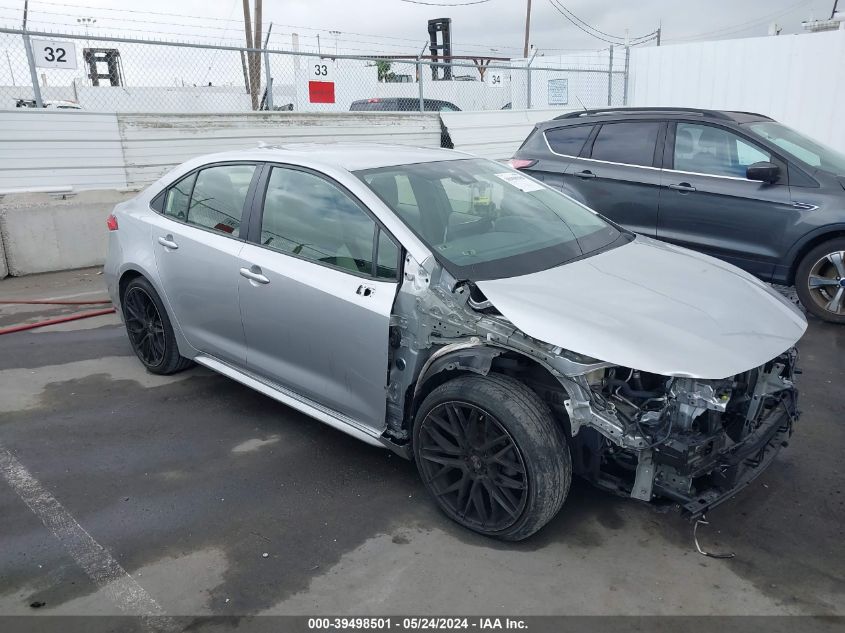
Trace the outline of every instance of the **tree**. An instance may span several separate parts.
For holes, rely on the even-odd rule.
[[[395,80],[395,74],[391,70],[391,62],[384,60],[377,60],[376,64],[378,75],[378,80],[381,82],[389,82]]]

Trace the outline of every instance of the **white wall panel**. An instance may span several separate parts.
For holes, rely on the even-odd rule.
[[[666,106],[740,110],[758,112],[771,117],[845,153],[845,30],[832,32],[716,41],[633,49],[631,58],[630,103],[635,106]]]
[[[174,166],[192,157],[213,152],[256,147],[261,141],[270,144],[300,142],[379,142],[431,147],[440,147],[440,123],[437,114],[403,113],[281,113],[268,114],[162,115],[118,114],[129,184],[137,187],[151,182]]]
[[[0,112],[0,192],[12,190],[32,191],[58,187],[71,187],[75,189],[119,189],[146,185],[179,163],[199,155],[227,150],[256,147],[259,143],[320,142],[380,142],[433,147],[440,147],[441,126],[437,113],[318,113],[160,114],[113,114],[67,111],[18,109]]]
[[[118,189],[127,186],[121,143],[116,116],[111,114],[25,109],[0,111],[0,192],[12,189],[28,190],[67,186],[84,189]]]

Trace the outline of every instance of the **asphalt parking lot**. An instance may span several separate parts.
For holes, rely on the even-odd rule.
[[[602,493],[577,480],[561,513],[536,536],[520,544],[499,543],[462,530],[443,517],[427,497],[411,463],[331,429],[230,380],[198,367],[169,378],[147,374],[136,360],[115,315],[0,336],[0,448],[16,466],[17,483],[0,477],[0,614],[121,614],[126,609],[125,594],[114,590],[113,569],[97,572],[98,561],[114,561],[168,615],[337,614],[790,614],[845,615],[845,397],[845,329],[813,320],[801,343],[801,422],[792,441],[766,473],[736,498],[710,513],[710,525],[698,528],[702,548],[736,553],[733,559],[706,558],[695,551],[690,523],[676,515]],[[0,281],[0,298],[105,297],[102,279],[94,269]],[[0,327],[74,311],[31,306],[0,309]],[[23,499],[21,480],[40,496],[29,504],[57,501],[63,511],[59,532]],[[87,534],[97,555],[80,565],[79,540],[61,538],[81,534],[67,518]]]

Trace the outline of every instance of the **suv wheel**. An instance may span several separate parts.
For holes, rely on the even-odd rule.
[[[479,533],[508,540],[521,540],[536,532],[555,516],[566,498],[571,479],[571,458],[566,440],[544,402],[523,383],[506,376],[492,374],[487,376],[467,375],[453,379],[436,388],[425,398],[415,418],[413,433],[413,454],[424,484],[444,512],[461,525]]]
[[[845,323],[845,238],[835,238],[812,249],[801,261],[796,272],[796,289],[801,302],[809,312],[826,321],[836,323]]]
[[[183,357],[179,353],[171,323],[160,298],[148,280],[142,277],[138,277],[129,282],[124,292],[121,303],[124,321],[129,339],[136,354],[149,372],[156,374],[167,375],[181,371],[192,365],[192,361]]]

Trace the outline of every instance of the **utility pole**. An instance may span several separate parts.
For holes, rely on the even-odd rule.
[[[260,103],[261,97],[261,67],[262,63],[261,54],[256,52],[254,55],[254,66],[252,70],[253,74],[251,76],[250,83],[252,90],[253,100],[256,104]],[[254,0],[254,26],[255,30],[253,40],[254,46],[257,48],[261,47],[262,39],[262,0]],[[260,106],[253,108],[257,110]]]
[[[656,46],[660,47],[661,43],[662,26],[662,22],[663,21],[659,22],[658,28],[656,32]]]
[[[272,111],[274,107],[272,89],[272,79],[269,52],[269,40],[271,33],[273,24],[271,20],[265,39],[263,48],[264,48],[265,82],[265,96],[263,100],[268,111]]]
[[[28,0],[25,0],[23,16],[23,30],[24,32],[22,36],[27,57],[34,99],[37,109],[44,107],[41,95],[40,87],[37,76],[34,57],[29,36],[26,30],[28,11]]]
[[[251,17],[249,6],[249,0],[243,0],[244,27],[245,29],[245,45],[247,49],[253,48]],[[251,96],[252,109],[257,110],[257,103],[256,96],[251,87],[251,82],[252,74],[251,70],[253,65],[253,52],[247,52],[247,68],[245,68],[245,82],[247,91]]]
[[[531,12],[531,0],[527,0],[527,5],[525,26],[524,49],[524,58],[528,58],[529,48],[530,22]]]
[[[838,1],[840,0],[834,0],[834,2],[830,17],[829,19],[832,20],[834,19],[836,12],[837,14]]]
[[[246,48],[251,49],[260,47],[261,41],[262,0],[255,0],[254,10],[255,16],[255,30],[253,35],[252,23],[249,6],[249,0],[243,0],[243,5],[245,36],[245,40]],[[261,60],[260,53],[252,51],[247,53],[249,77],[248,86],[251,98],[252,109],[256,111],[259,107],[259,95],[261,80],[260,76],[261,68]]]

